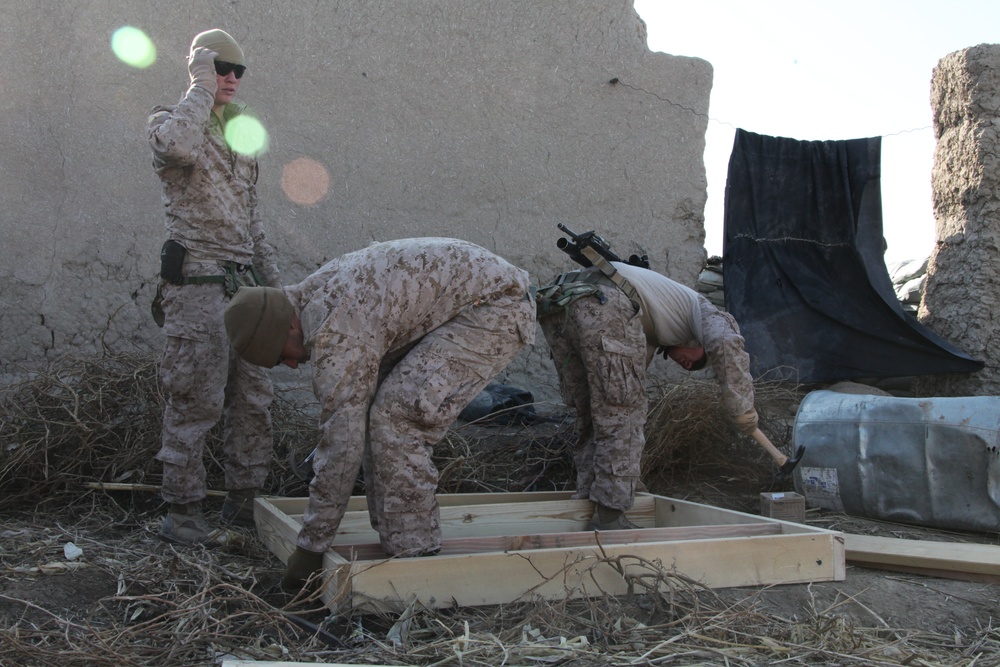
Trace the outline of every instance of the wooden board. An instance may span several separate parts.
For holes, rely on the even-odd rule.
[[[981,544],[938,542],[845,534],[846,559],[853,564],[876,569],[885,569],[939,577],[981,582],[1000,583],[1000,546]]]
[[[414,595],[426,607],[471,606],[503,603],[538,598],[552,599],[626,594],[640,582],[655,583],[676,573],[712,588],[844,580],[846,568],[843,537],[836,532],[641,492],[628,516],[640,530],[595,532],[588,529],[594,503],[572,499],[569,492],[440,495],[443,550],[437,556],[412,559],[388,558],[381,553],[376,532],[371,528],[364,497],[352,498],[332,549],[324,555],[324,600],[330,608],[398,609]],[[278,558],[287,562],[300,526],[306,498],[257,498],[254,515],[261,539]]]

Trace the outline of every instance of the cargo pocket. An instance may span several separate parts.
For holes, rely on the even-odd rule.
[[[404,514],[409,513],[420,514],[428,512],[434,508],[436,499],[433,493],[427,494],[420,496],[412,496],[408,494],[404,497],[390,491],[383,497],[383,513],[388,514]]]
[[[189,453],[173,447],[169,445],[163,445],[154,457],[158,462],[169,464],[183,468],[187,468],[190,458]]]
[[[215,342],[227,340],[222,315],[225,305],[224,292],[221,284],[200,284],[179,286],[167,283],[162,285],[162,307],[166,316],[164,333],[168,336],[203,342]]]
[[[626,406],[634,404],[641,399],[645,390],[644,383],[645,369],[644,365],[645,349],[636,349],[626,342],[603,336],[601,336],[601,349],[596,376],[596,380],[606,400],[612,405]]]

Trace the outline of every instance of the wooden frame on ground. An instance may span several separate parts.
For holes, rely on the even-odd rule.
[[[365,497],[352,498],[332,549],[325,554],[323,600],[331,608],[400,610],[414,599],[431,608],[486,605],[543,598],[592,597],[642,592],[668,585],[672,575],[712,588],[844,580],[846,570],[844,538],[839,532],[699,504],[640,492],[628,516],[641,529],[597,532],[587,529],[594,505],[588,500],[572,500],[570,492],[539,492],[533,493],[439,494],[443,547],[437,556],[418,558],[387,558],[380,549],[377,533],[370,526]],[[294,549],[306,498],[257,498],[254,512],[259,535],[269,549],[284,563]]]

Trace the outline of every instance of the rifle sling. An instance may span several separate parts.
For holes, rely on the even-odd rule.
[[[631,301],[636,313],[640,312],[641,308],[641,300],[638,293],[632,285],[608,261],[595,250],[588,246],[584,246],[581,250],[583,254],[591,263],[595,267],[605,276],[615,284]]]

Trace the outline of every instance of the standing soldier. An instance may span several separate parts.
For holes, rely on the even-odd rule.
[[[577,441],[573,452],[577,478],[575,497],[589,499],[597,504],[590,528],[597,530],[636,528],[624,515],[632,506],[639,477],[648,401],[645,385],[646,369],[658,350],[690,372],[711,364],[719,383],[722,407],[738,430],[754,437],[774,456],[784,472],[791,472],[802,453],[792,460],[777,451],[759,430],[749,359],[736,321],[698,293],[651,270],[593,256],[594,267],[561,275],[549,286],[539,288],[537,296],[539,323],[551,350],[564,400],[577,411]]]
[[[463,409],[534,337],[535,309],[530,299],[527,273],[481,247],[456,239],[422,238],[378,243],[335,259],[298,284],[281,288],[241,288],[226,310],[226,328],[234,348],[247,361],[267,368],[282,363],[293,368],[310,359],[313,364],[313,387],[321,409],[321,440],[313,455],[313,478],[295,552],[290,556],[282,585],[289,592],[297,591],[322,564],[322,555],[332,544],[363,463],[370,516],[386,555],[416,556],[436,554],[442,544],[436,492],[438,473],[431,459],[432,449]]]
[[[161,364],[161,378],[165,399],[161,447],[156,457],[163,465],[162,496],[169,506],[158,536],[173,543],[215,546],[229,542],[234,536],[223,528],[211,529],[205,522],[200,504],[206,495],[206,474],[202,458],[206,433],[223,417],[225,484],[228,491],[222,511],[222,524],[253,525],[253,497],[264,483],[270,464],[272,445],[270,406],[274,395],[265,371],[234,357],[225,333],[222,312],[240,284],[281,286],[273,249],[266,240],[257,201],[258,164],[254,157],[233,152],[224,138],[226,125],[245,110],[233,102],[246,69],[243,51],[229,34],[215,28],[194,37],[188,59],[190,85],[177,105],[154,108],[147,122],[147,138],[152,149],[154,169],[162,184],[168,238],[161,251],[161,285],[154,303],[154,317],[167,336]]]

